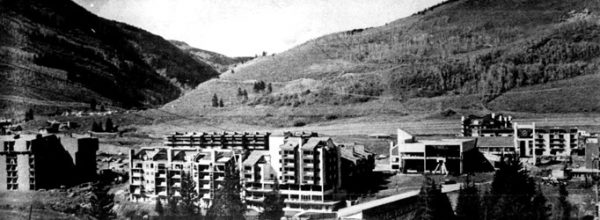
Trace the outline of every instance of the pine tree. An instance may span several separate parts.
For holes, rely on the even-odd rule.
[[[195,188],[195,183],[192,178],[189,172],[184,172],[182,178],[181,188],[180,192],[181,196],[181,199],[178,205],[180,210],[183,215],[191,216],[197,214],[197,208],[196,204],[198,200],[198,193]]]
[[[241,88],[239,87],[238,86],[237,96],[239,97],[243,96],[243,92]]]
[[[572,208],[571,205],[567,199],[568,199],[568,192],[566,188],[566,184],[560,184],[559,189],[559,203],[561,210],[561,217],[560,219],[566,220],[570,219],[571,211]]]
[[[434,180],[426,176],[425,180],[423,184],[419,193],[417,203],[417,208],[415,212],[415,219],[420,220],[438,220],[454,219],[454,214],[451,205],[447,196],[443,193]]]
[[[456,212],[457,219],[462,220],[476,220],[481,219],[481,202],[482,202],[480,197],[479,192],[476,186],[468,181],[461,186],[458,197],[457,201]]]
[[[31,108],[27,110],[25,114],[25,121],[29,121],[34,119],[34,115],[33,108],[32,110]]]
[[[105,123],[105,127],[104,131],[109,132],[113,132],[114,130],[113,123],[111,119],[109,118],[107,118]]]
[[[94,121],[92,125],[91,131],[94,132],[103,132],[102,124],[95,121]]]
[[[499,170],[495,173],[490,192],[485,198],[486,202],[485,215],[487,219],[495,220],[530,219],[535,218],[540,215],[536,209],[541,207],[537,204],[533,203],[534,197],[544,196],[536,190],[535,183],[526,170],[522,166],[518,158],[512,158],[506,161],[502,161],[499,167]]]
[[[268,83],[267,89],[267,93],[271,93],[272,91],[272,84],[270,83]]]
[[[176,198],[172,196],[169,196],[168,199],[168,215],[171,216],[175,216],[179,213],[178,206],[179,200]]]
[[[527,218],[527,219],[536,220],[548,220],[549,214],[548,216],[549,208],[547,205],[547,200],[541,191],[541,189],[537,189],[535,194],[532,200],[531,205],[530,211],[531,213],[531,218]]]
[[[219,105],[218,100],[219,100],[216,94],[214,94],[212,100],[212,107],[218,107]]]
[[[219,107],[224,107],[224,103],[222,99],[219,101]]]
[[[155,205],[155,211],[159,216],[163,216],[164,212],[164,209],[162,203],[160,199],[157,199]]]
[[[222,186],[215,192],[212,204],[208,210],[206,215],[210,219],[221,220],[219,219],[236,220],[244,219],[243,215],[246,209],[245,205],[242,202],[240,196],[241,187],[240,182],[239,173],[233,165],[232,167],[228,167],[225,173],[224,182]]]
[[[117,216],[112,210],[114,203],[114,195],[108,194],[109,187],[102,184],[95,184],[92,188],[92,195],[90,199],[91,209],[89,214],[97,219],[113,219]]]
[[[268,220],[280,220],[284,215],[283,207],[284,207],[283,199],[280,194],[279,189],[278,183],[276,181],[273,187],[272,191],[266,194],[263,203],[263,211],[259,214],[258,218]]]

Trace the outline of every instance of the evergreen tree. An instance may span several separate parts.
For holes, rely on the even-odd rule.
[[[248,98],[248,92],[245,90],[243,90],[243,95],[245,100],[249,99]]]
[[[571,211],[572,208],[571,205],[567,199],[568,197],[568,192],[566,188],[566,184],[560,184],[559,189],[559,206],[560,204],[561,212],[560,219],[565,220],[566,220],[570,219]]]
[[[541,189],[538,189],[533,197],[531,205],[532,205],[531,209],[529,210],[531,213],[531,217],[533,218],[529,218],[527,219],[534,220],[547,220],[549,216],[548,214],[549,210],[549,208],[546,203],[547,203],[547,200],[541,191]]]
[[[163,216],[164,212],[164,209],[162,203],[160,199],[157,199],[155,205],[155,211],[159,216]]]
[[[283,207],[284,207],[283,199],[280,194],[278,184],[276,180],[274,186],[271,192],[267,193],[263,202],[263,211],[259,214],[258,218],[268,220],[280,220],[284,215]]]
[[[458,197],[457,201],[456,212],[457,219],[462,220],[476,220],[481,219],[481,199],[479,195],[479,192],[476,186],[468,181],[461,186]]]
[[[538,203],[543,196],[536,191],[535,183],[526,170],[522,166],[518,158],[511,158],[501,162],[499,169],[495,174],[490,192],[485,198],[487,207],[485,213],[486,219],[498,220],[529,219],[535,218],[541,216],[536,209],[540,208],[540,204],[533,203],[534,197],[538,197]]]
[[[218,107],[219,105],[218,100],[219,100],[216,94],[214,94],[212,100],[212,107]]]
[[[270,83],[268,83],[267,89],[267,93],[271,93],[272,91],[272,84]]]
[[[260,89],[259,88],[259,84],[260,83],[256,82],[254,83],[253,84],[253,89],[254,93],[258,93]]]
[[[225,173],[224,182],[222,186],[215,192],[212,204],[208,210],[206,215],[210,219],[221,220],[219,219],[235,220],[244,219],[243,215],[246,209],[245,205],[242,202],[240,196],[241,187],[240,183],[239,172],[233,166],[227,168]]]
[[[90,215],[95,217],[97,219],[113,219],[117,216],[112,210],[114,203],[114,195],[108,194],[109,187],[101,183],[99,184],[95,184],[92,188],[92,195],[90,198],[90,202],[91,206]]]
[[[168,199],[168,215],[170,216],[174,216],[178,215],[179,212],[178,207],[179,200],[176,198],[172,196],[169,196]]]
[[[181,189],[180,194],[181,192],[181,199],[178,205],[180,210],[183,215],[191,216],[197,214],[197,208],[196,204],[198,200],[198,193],[195,188],[195,183],[192,178],[189,172],[184,172],[182,178]]]
[[[105,127],[104,131],[109,132],[114,132],[114,129],[112,120],[109,118],[107,118],[105,123]]]
[[[436,184],[434,180],[427,176],[423,184],[419,193],[417,203],[417,208],[415,212],[415,219],[420,220],[445,220],[454,218],[454,214],[450,203],[448,198],[445,194],[441,192],[441,188]]]
[[[219,107],[224,107],[224,103],[222,99],[219,101]]]
[[[95,121],[94,121],[92,125],[91,131],[94,132],[103,132],[102,124]]]
[[[97,102],[95,99],[92,99],[90,102],[90,109],[91,111],[95,111],[96,110]]]
[[[25,114],[25,121],[29,121],[34,119],[34,115],[33,108],[32,110],[31,108],[27,110]]]
[[[243,96],[243,92],[241,88],[239,87],[238,86],[237,96],[239,97]]]

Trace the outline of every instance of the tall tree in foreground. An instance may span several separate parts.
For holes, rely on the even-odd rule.
[[[571,211],[572,207],[568,200],[567,201],[568,197],[569,194],[566,188],[566,184],[560,184],[559,189],[559,196],[558,201],[559,199],[559,205],[561,213],[559,218],[555,218],[558,219],[566,220],[570,219]]]
[[[232,166],[227,168],[225,173],[223,185],[215,192],[212,204],[205,215],[209,218],[207,219],[222,220],[237,220],[244,219],[243,215],[246,209],[240,198],[241,187],[240,182],[239,173],[235,167],[236,166]]]
[[[467,180],[467,182],[461,186],[458,197],[457,201],[456,212],[457,219],[462,220],[478,220],[482,218],[481,214],[482,210],[481,201],[482,203],[479,193],[479,191],[475,185],[471,182]]]
[[[417,201],[417,208],[414,219],[419,220],[446,220],[454,218],[454,214],[450,203],[448,198],[441,190],[434,180],[427,176],[426,177],[419,193]]]
[[[155,211],[159,216],[163,216],[164,212],[164,209],[162,203],[160,199],[157,199],[155,205]]]
[[[108,193],[109,187],[103,183],[94,184],[92,188],[92,195],[90,199],[91,209],[89,214],[93,216],[97,219],[114,219],[116,216],[112,209],[114,204],[114,195]]]
[[[197,206],[196,206],[198,198],[198,194],[195,188],[195,183],[192,178],[190,172],[183,172],[181,187],[180,194],[181,192],[181,198],[178,205],[180,210],[180,213],[186,216],[193,216],[199,213],[197,211]]]
[[[547,212],[546,201],[542,194],[536,190],[535,183],[526,170],[522,166],[518,158],[510,158],[501,162],[499,170],[495,173],[490,192],[485,196],[486,204],[485,212],[486,219],[497,220],[516,220],[521,219],[525,220],[538,219],[544,219],[541,212]]]
[[[280,194],[278,184],[276,180],[272,190],[272,191],[266,194],[263,203],[263,211],[259,214],[258,218],[268,220],[280,220],[284,215],[283,207],[284,207],[283,199]]]

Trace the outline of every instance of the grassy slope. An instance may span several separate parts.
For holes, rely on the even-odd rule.
[[[196,61],[162,38],[137,28],[124,24],[99,18],[69,0],[54,1],[50,3],[43,1],[21,1],[7,0],[0,2],[0,79],[4,83],[0,91],[0,105],[12,107],[8,112],[17,113],[32,106],[36,106],[36,112],[51,111],[85,105],[92,99],[115,106],[130,107],[139,107],[159,105],[178,97],[183,89],[195,86],[204,81],[217,75],[217,72],[207,65]]]
[[[576,87],[583,83],[589,86],[588,90],[593,91],[597,86],[593,79],[597,78],[596,66],[598,54],[594,51],[588,56],[549,58],[543,54],[560,54],[555,45],[573,44],[598,45],[597,34],[585,20],[596,17],[599,6],[598,2],[584,0],[570,1],[490,1],[462,0],[445,4],[417,15],[391,22],[384,26],[332,34],[312,40],[275,56],[260,57],[235,68],[233,73],[222,74],[220,78],[200,85],[196,90],[167,105],[169,110],[185,114],[207,114],[224,111],[202,107],[209,106],[213,94],[224,97],[226,105],[225,112],[235,115],[246,112],[270,112],[274,114],[293,115],[302,112],[306,114],[334,109],[350,116],[388,113],[383,109],[394,109],[396,113],[428,114],[452,108],[458,111],[568,112],[598,111],[596,98],[582,98],[581,94],[587,92]],[[548,66],[584,65],[585,70],[579,70],[571,75],[553,77],[548,70],[542,71],[541,76],[531,76],[527,82],[515,71],[514,75],[503,76],[490,70],[507,63],[523,69],[538,63]],[[261,80],[273,83],[274,93],[268,95],[251,93],[252,80]],[[555,86],[564,88],[563,97],[571,97],[557,100],[556,92],[538,92],[521,95],[516,100],[513,91],[546,89]],[[250,100],[243,104],[235,95],[238,87],[250,91]],[[469,66],[464,71],[452,70],[455,63]],[[483,56],[489,58],[488,64],[481,60]],[[522,61],[531,56],[535,56],[532,61]],[[298,97],[283,97],[289,95],[297,93]],[[248,102],[259,105],[247,107]],[[307,90],[312,92],[307,95],[301,95]],[[293,111],[294,103],[300,103]],[[534,77],[545,78],[533,81]],[[447,66],[451,70],[444,72]]]

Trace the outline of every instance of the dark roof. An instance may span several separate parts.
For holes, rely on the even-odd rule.
[[[501,147],[514,146],[514,141],[513,137],[479,137],[478,136],[477,141],[479,147]]]

